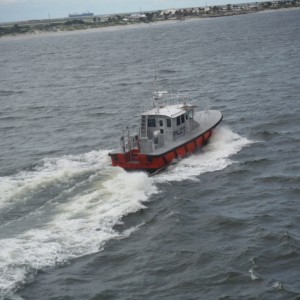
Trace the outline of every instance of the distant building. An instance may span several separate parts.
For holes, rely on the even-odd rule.
[[[84,12],[86,13],[78,14],[77,13],[69,14],[69,17],[72,18],[89,17],[94,16],[94,13],[88,12]]]
[[[161,16],[165,14],[175,15],[175,14],[177,10],[175,9],[166,9],[168,10],[163,10],[160,14]]]
[[[137,20],[142,18],[146,18],[146,15],[141,13],[134,13],[136,14],[132,14],[128,17],[132,20]]]

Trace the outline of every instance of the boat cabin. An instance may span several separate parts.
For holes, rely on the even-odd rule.
[[[162,147],[166,144],[169,144],[184,136],[195,127],[194,114],[194,106],[188,105],[183,105],[161,106],[146,112],[141,115],[141,121],[139,138],[140,148],[141,153],[150,153],[157,149]]]

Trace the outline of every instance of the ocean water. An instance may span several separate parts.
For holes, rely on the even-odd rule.
[[[154,24],[94,31],[52,34],[0,39],[0,299],[215,299],[300,299],[300,203],[300,98],[300,58],[300,9],[239,16]],[[178,162],[156,176],[151,177],[139,172],[128,173],[121,169],[111,167],[108,152],[117,146],[121,132],[127,126],[136,131],[139,115],[151,102],[153,76],[158,72],[160,88],[182,95],[201,109],[211,108],[222,110],[224,118],[208,145],[200,152]]]

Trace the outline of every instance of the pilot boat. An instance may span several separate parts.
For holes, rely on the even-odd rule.
[[[221,112],[217,110],[206,110],[195,112],[196,106],[189,104],[184,101],[174,103],[174,101],[165,103],[161,101],[163,97],[168,92],[160,92],[156,89],[154,93],[153,102],[153,107],[140,115],[140,128],[138,134],[132,135],[127,127],[120,139],[120,147],[108,153],[111,158],[112,166],[118,166],[126,170],[137,170],[145,171],[152,175],[162,170],[175,161],[196,152],[208,142],[218,124],[222,121],[223,116]]]

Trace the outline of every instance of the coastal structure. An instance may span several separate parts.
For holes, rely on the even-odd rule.
[[[94,16],[94,13],[92,13],[88,11],[80,14],[77,13],[69,14],[69,18],[74,18],[89,17]]]
[[[137,20],[146,19],[146,15],[142,13],[134,13],[133,15],[132,13],[129,17],[129,19],[133,20]]]

